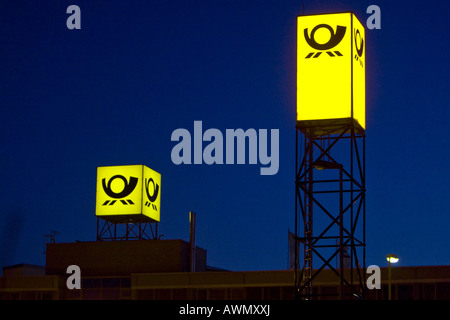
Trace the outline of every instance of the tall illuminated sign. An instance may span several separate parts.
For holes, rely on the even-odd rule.
[[[125,166],[109,166],[97,168],[96,216],[108,220],[117,222],[140,221],[160,221],[161,178],[161,175],[155,171],[143,165],[129,165]]]
[[[298,16],[297,27],[297,124],[301,126],[308,126],[313,125],[324,126],[344,120],[354,120],[358,128],[365,129],[365,31],[363,26],[352,12],[345,13]]]

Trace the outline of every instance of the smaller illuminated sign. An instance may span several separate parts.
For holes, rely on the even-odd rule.
[[[160,221],[161,178],[161,175],[155,171],[143,165],[128,165],[124,166],[117,166],[97,167],[97,174],[96,211],[96,216],[109,220],[118,222],[141,221]]]

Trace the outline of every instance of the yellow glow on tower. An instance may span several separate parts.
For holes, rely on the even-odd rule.
[[[313,123],[324,126],[337,120],[352,119],[364,130],[365,124],[365,34],[363,25],[357,19],[353,13],[345,13],[314,15],[298,17],[297,40],[297,126],[308,126]]]

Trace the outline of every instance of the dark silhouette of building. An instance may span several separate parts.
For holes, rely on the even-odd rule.
[[[257,271],[228,271],[207,266],[206,250],[196,247],[196,272],[190,272],[189,243],[182,240],[135,240],[130,241],[79,242],[71,243],[47,243],[46,267],[24,264],[3,267],[3,274],[0,278],[0,300],[53,300],[94,299],[117,300],[123,299],[208,300],[222,299],[245,300],[289,300],[294,298],[293,270]],[[418,266],[416,267],[392,267],[392,299],[433,300],[450,300],[450,266]],[[337,278],[330,270],[324,269],[314,282],[313,293],[319,295],[319,299],[337,299],[339,286]],[[387,268],[381,268],[381,289],[366,290],[368,300],[387,300]],[[81,272],[81,289],[68,289],[66,283],[69,276],[66,272],[68,265],[79,265]]]

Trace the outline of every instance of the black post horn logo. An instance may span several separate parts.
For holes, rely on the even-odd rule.
[[[355,28],[354,33],[354,38],[357,54],[355,54],[355,58],[358,62],[358,59],[362,57],[363,53],[364,45],[364,40],[361,35],[359,30]],[[358,44],[358,35],[360,40]]]
[[[145,181],[145,188],[148,201],[145,202],[145,206],[150,207],[151,205],[153,209],[156,210],[157,210],[157,206],[154,204],[152,203],[158,198],[159,190],[159,186],[157,183],[156,184],[152,178],[146,178]],[[149,190],[150,183],[154,184],[153,185],[153,193],[151,196]]]
[[[336,29],[336,33],[330,26],[326,24],[320,24],[312,29],[310,37],[308,34],[308,28],[304,29],[304,35],[305,39],[309,46],[317,50],[322,50],[316,53],[314,52],[309,53],[304,59],[312,58],[311,57],[315,58],[319,57],[324,50],[329,50],[333,48],[341,42],[346,32],[346,27],[337,25]],[[316,31],[321,28],[326,28],[330,33],[330,37],[329,41],[323,44],[317,43],[314,37]],[[338,51],[326,51],[329,56],[331,57],[340,56],[344,56]]]
[[[115,175],[109,179],[107,186],[106,183],[106,178],[102,179],[102,184],[104,192],[111,198],[118,199],[124,198],[128,196],[132,193],[136,186],[139,178],[134,177],[130,177],[129,183],[123,175]],[[115,192],[111,190],[111,183],[116,179],[120,179],[124,182],[124,186],[123,190],[119,192]],[[135,205],[131,199],[124,200],[122,199],[121,202],[125,205]],[[108,200],[103,203],[103,206],[108,205],[114,205],[117,200]]]

